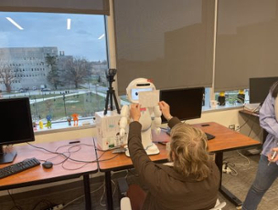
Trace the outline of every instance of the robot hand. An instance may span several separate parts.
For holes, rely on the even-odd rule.
[[[161,130],[160,128],[161,124],[161,118],[162,112],[160,110],[159,106],[155,106],[154,109],[154,115],[155,117],[153,123],[154,121],[154,125],[156,128],[155,130],[156,134],[160,134]]]
[[[120,127],[120,135],[121,137],[125,136],[126,132],[126,127],[128,122],[129,114],[129,107],[126,105],[125,104],[122,108],[121,112]]]
[[[126,130],[121,128],[120,131],[120,137],[126,136],[125,135],[126,131],[124,131]]]
[[[157,135],[161,133],[161,128],[159,127],[155,129],[155,132]]]

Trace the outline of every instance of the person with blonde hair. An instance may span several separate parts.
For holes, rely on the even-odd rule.
[[[130,197],[132,208],[134,210],[178,210],[209,209],[215,207],[220,181],[220,174],[216,165],[209,155],[206,136],[203,131],[190,125],[183,123],[177,118],[171,116],[169,105],[161,100],[159,106],[164,116],[168,121],[168,125],[172,129],[170,134],[171,138],[169,155],[169,159],[173,164],[157,164],[151,161],[144,149],[141,142],[141,125],[139,121],[141,116],[139,104],[131,104],[130,115],[133,121],[129,126],[128,145],[130,154],[134,167],[139,175],[139,177],[143,183],[149,189],[147,194],[139,187],[135,185],[131,185],[126,196]]]

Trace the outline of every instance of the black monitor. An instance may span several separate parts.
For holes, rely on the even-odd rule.
[[[261,77],[259,78],[250,78],[249,81],[249,91],[250,103],[263,103],[269,92],[270,88],[274,82],[278,81],[278,77]]]
[[[203,100],[204,94],[204,87],[198,87],[194,88],[178,89],[164,90],[160,90],[160,101],[165,101],[168,105],[169,103],[171,115],[177,117],[181,120],[186,120],[199,118],[201,117]],[[162,115],[162,123],[166,123],[167,121]]]
[[[1,129],[0,136],[0,163],[5,163],[12,162],[16,156],[16,152],[14,148],[6,147],[4,150],[3,145],[11,145],[26,142],[35,141],[30,108],[29,98],[14,98],[12,99],[0,99],[0,131]]]

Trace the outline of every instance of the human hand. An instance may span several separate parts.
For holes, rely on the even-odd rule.
[[[268,161],[270,162],[274,162],[278,161],[278,154],[277,156],[278,152],[278,147],[274,148],[273,147],[271,151],[268,155]]]
[[[172,115],[170,113],[170,107],[166,102],[162,101],[161,100],[158,104],[160,108],[160,111],[161,109],[163,115],[166,119],[168,122],[172,117]]]
[[[130,115],[134,122],[135,121],[139,121],[139,120],[141,116],[140,108],[141,108],[140,104],[131,104],[130,109]]]

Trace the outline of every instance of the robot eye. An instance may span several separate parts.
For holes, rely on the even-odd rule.
[[[138,96],[138,92],[135,92],[135,95]]]

